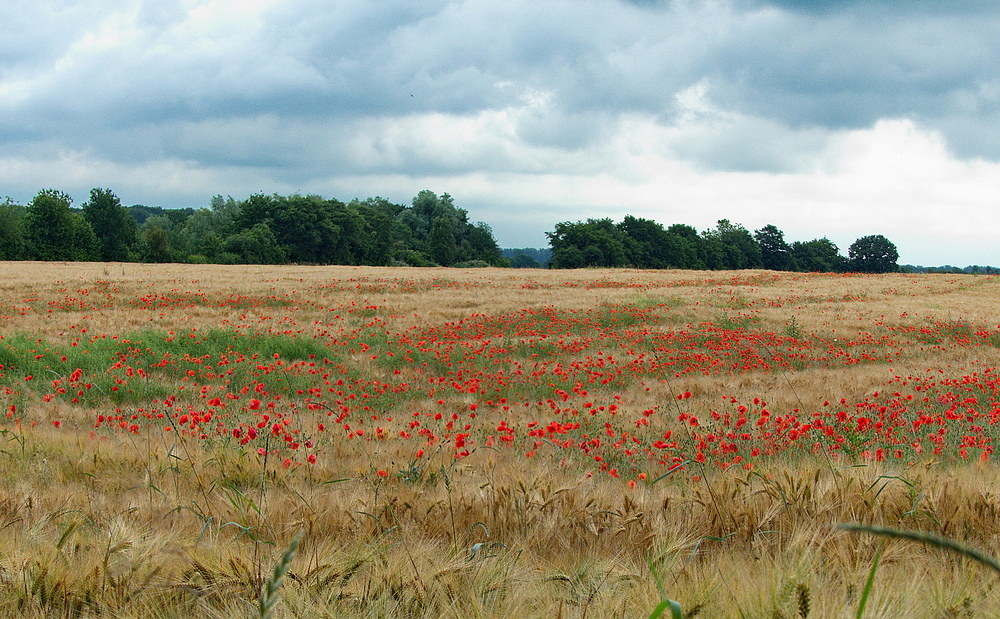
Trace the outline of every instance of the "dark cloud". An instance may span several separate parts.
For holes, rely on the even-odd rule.
[[[51,169],[86,178],[85,165],[113,172],[163,170],[164,184],[186,200],[198,190],[180,180],[186,174],[220,186],[201,189],[205,193],[359,187],[368,179],[405,186],[411,179],[508,178],[520,175],[569,179],[556,192],[580,178],[604,175],[643,179],[629,166],[644,153],[674,159],[707,175],[716,171],[805,173],[826,155],[829,142],[846,131],[870,129],[883,119],[909,119],[925,131],[940,134],[950,154],[970,160],[1000,160],[1000,3],[982,1],[678,0],[339,0],[93,0],[14,0],[0,4],[0,159],[13,170],[38,169],[25,183],[34,183]],[[255,184],[246,191],[238,189],[249,177]]]
[[[5,83],[20,82],[6,104],[0,132],[25,139],[63,136],[74,149],[98,145],[101,133],[175,122],[229,124],[233,118],[273,117],[312,122],[433,113],[463,115],[520,106],[540,92],[549,98],[547,109],[522,115],[516,135],[532,144],[578,149],[603,138],[619,114],[649,114],[669,124],[678,118],[677,94],[697,82],[707,83],[707,97],[719,107],[744,116],[757,126],[763,120],[794,128],[842,129],[869,126],[881,117],[914,116],[947,133],[959,151],[1000,158],[1000,146],[962,128],[988,119],[997,105],[988,85],[999,77],[993,60],[1000,51],[1000,23],[992,12],[971,1],[946,14],[932,9],[937,3],[857,2],[688,3],[591,1],[587,2],[324,2],[305,0],[278,4],[241,24],[197,14],[180,2],[144,2],[134,15],[126,3],[45,3],[0,11],[20,28],[0,48]],[[31,43],[39,37],[43,29],[58,28],[64,36],[33,49]]]

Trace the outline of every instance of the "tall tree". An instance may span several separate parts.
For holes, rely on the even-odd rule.
[[[100,189],[96,188],[91,190],[89,199],[83,206],[83,216],[90,225],[99,243],[100,259],[104,261],[123,261],[128,259],[130,247],[137,241],[137,225],[127,209],[121,205],[119,198],[109,189]]]
[[[437,263],[443,266],[451,266],[454,262],[457,249],[455,236],[450,218],[445,215],[438,215],[433,221],[430,230],[428,241],[428,247],[430,255]]]
[[[760,246],[754,238],[742,225],[731,223],[727,218],[718,221],[715,229],[706,230],[703,235],[708,241],[717,241],[724,256],[721,265],[717,267],[709,266],[709,268],[740,269],[759,268],[763,266]]]
[[[637,268],[645,268],[662,269],[672,266],[668,253],[670,248],[668,234],[661,224],[651,220],[626,215],[621,223],[617,224],[618,229],[632,241],[626,244],[627,259],[629,264]]]
[[[761,260],[764,268],[779,271],[792,270],[791,253],[791,247],[785,242],[783,232],[773,225],[769,224],[754,232],[754,237],[760,248]]]
[[[25,211],[24,207],[8,198],[0,206],[0,260],[20,260],[24,258],[26,250],[24,235],[24,221]]]
[[[708,269],[705,259],[707,252],[702,238],[693,226],[677,223],[668,227],[667,232],[671,235],[674,255],[678,268],[691,269]]]
[[[361,262],[368,265],[379,266],[390,265],[395,258],[395,254],[398,249],[406,230],[404,226],[396,220],[396,216],[406,208],[402,205],[394,204],[380,197],[375,197],[362,201],[355,199],[348,206],[355,211],[364,223],[361,244],[363,255]]]

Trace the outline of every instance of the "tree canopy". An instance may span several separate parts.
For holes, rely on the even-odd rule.
[[[590,219],[580,222],[560,222],[548,235],[552,252],[551,267],[556,268],[614,267],[730,270],[758,268],[785,271],[840,272],[850,270],[873,272],[895,271],[895,246],[881,235],[860,238],[852,247],[850,258],[842,256],[837,246],[826,238],[803,241],[786,242],[782,231],[772,224],[766,225],[752,234],[743,226],[725,219],[718,221],[715,227],[700,232],[686,224],[673,224],[666,228],[658,222],[626,215],[619,224],[607,219]]]
[[[876,234],[859,238],[851,245],[848,251],[848,270],[859,272],[878,273],[895,272],[899,269],[897,264],[898,256],[897,247],[884,236]]]
[[[76,261],[95,260],[99,258],[98,242],[91,226],[80,214],[70,210],[72,200],[67,194],[51,189],[47,189],[39,192],[25,210],[24,225],[24,238],[27,249],[27,258],[35,260],[52,261]]]
[[[316,195],[254,194],[243,200],[215,195],[207,207],[170,209],[141,205],[125,207],[111,189],[94,188],[81,208],[73,208],[71,196],[53,189],[41,190],[26,207],[8,199],[0,203],[0,260],[85,260],[246,264],[315,264],[429,266],[501,266],[567,268],[620,268],[808,271],[881,273],[899,271],[897,248],[879,233],[861,237],[850,246],[847,257],[827,238],[788,242],[780,228],[770,223],[752,232],[740,224],[724,218],[703,232],[683,222],[667,225],[626,214],[620,222],[605,218],[558,222],[547,234],[549,249],[501,250],[488,224],[470,221],[467,210],[458,207],[450,194],[421,190],[407,206],[378,197],[341,201]]]
[[[138,205],[125,208],[112,190],[95,188],[81,209],[73,209],[70,196],[55,190],[42,190],[26,208],[8,200],[0,204],[0,259],[75,260],[265,264],[297,263],[312,264],[446,266],[508,265],[488,225],[469,221],[468,212],[456,206],[451,196],[426,190],[419,192],[410,206],[395,204],[378,197],[346,203],[316,195],[252,195],[240,201],[215,195],[207,208],[167,209]]]

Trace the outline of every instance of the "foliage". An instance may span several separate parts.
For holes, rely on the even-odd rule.
[[[258,223],[248,230],[243,230],[228,237],[221,245],[221,252],[237,258],[234,262],[244,264],[284,264],[287,260],[287,255],[266,223]]]
[[[851,245],[848,259],[826,238],[786,243],[783,232],[771,223],[751,234],[744,226],[725,219],[700,233],[692,226],[678,223],[665,227],[659,222],[627,215],[617,224],[609,218],[557,223],[548,236],[550,249],[500,250],[489,224],[470,221],[466,210],[456,206],[451,195],[421,190],[407,207],[378,197],[346,203],[316,195],[250,195],[245,201],[214,195],[208,208],[165,208],[140,205],[125,207],[110,189],[94,188],[81,210],[72,210],[69,195],[52,189],[42,190],[26,208],[8,199],[0,205],[0,259],[136,261],[240,264],[307,264],[445,266],[485,263],[494,267],[613,268],[738,270],[760,268],[778,271],[829,272],[855,271],[877,273],[898,271],[896,246],[882,235],[864,236]],[[992,273],[992,267],[968,267],[969,272]],[[941,272],[960,272],[950,266]],[[906,266],[911,273],[921,268]]]
[[[752,235],[743,226],[724,219],[718,221],[716,227],[700,233],[687,224],[674,224],[666,228],[654,221],[628,215],[617,225],[609,219],[589,219],[584,222],[563,222],[556,224],[554,231],[547,233],[552,251],[551,266],[555,268],[616,267],[730,270],[761,268],[773,270],[826,271],[843,271],[846,263],[835,245],[824,239],[789,245],[784,239],[784,233],[773,225],[765,226]]]
[[[23,259],[27,252],[23,230],[25,211],[24,207],[7,198],[0,206],[0,260],[18,260]]]
[[[881,235],[870,235],[857,239],[848,249],[849,269],[856,272],[877,273],[886,273],[898,271],[898,252],[896,246],[885,237]]]
[[[846,261],[835,244],[825,237],[804,242],[795,241],[791,245],[791,260],[797,270],[804,272],[842,272],[846,266]]]
[[[502,257],[508,260],[511,267],[518,268],[544,268],[548,266],[551,260],[552,254],[551,250],[547,248],[506,248],[502,250]],[[519,255],[531,260],[519,259]]]
[[[26,210],[9,199],[0,206],[0,259],[73,260],[270,264],[285,263],[363,265],[381,266],[395,264],[426,266],[484,262],[491,266],[508,266],[489,226],[481,222],[470,222],[466,210],[456,207],[450,195],[421,190],[409,208],[378,197],[345,203],[315,195],[253,195],[242,201],[215,195],[207,208],[166,209],[135,204],[125,209],[111,189],[93,189],[80,214],[72,211],[70,196],[50,189],[39,193]]]
[[[627,265],[629,252],[625,251],[628,237],[609,219],[589,219],[585,222],[574,223],[570,222],[556,223],[554,232],[546,232],[553,253],[551,265],[556,268],[609,267],[622,267]]]
[[[126,261],[129,257],[129,248],[137,241],[137,224],[126,209],[122,206],[118,197],[109,189],[100,189],[96,188],[91,190],[90,198],[83,206],[83,216],[90,225],[98,240],[100,260],[107,261]]]
[[[444,215],[440,215],[434,218],[430,230],[428,240],[428,245],[431,257],[439,264],[443,266],[451,266],[455,259],[457,248],[454,234],[452,230],[452,223],[450,219]]]
[[[785,242],[783,232],[773,225],[769,224],[754,232],[754,237],[760,247],[761,261],[764,268],[779,271],[793,270],[792,265],[791,247]]]
[[[151,218],[144,224],[140,242],[138,246],[138,253],[141,261],[152,263],[164,263],[172,261],[167,228],[170,222],[165,218]]]
[[[39,192],[26,209],[24,222],[25,238],[28,249],[28,257],[35,260],[54,261],[74,261],[98,259],[98,241],[89,223],[80,214],[70,211],[71,199],[67,194],[55,190],[47,189]]]
[[[534,258],[529,255],[520,252],[508,260],[511,268],[541,268],[544,266]]]
[[[726,219],[718,220],[716,229],[707,230],[702,234],[706,240],[715,245],[719,256],[712,267],[718,269],[742,269],[761,268],[763,265],[760,245],[742,225],[733,223]]]

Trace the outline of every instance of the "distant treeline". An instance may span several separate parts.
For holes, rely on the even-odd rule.
[[[508,261],[511,267],[516,268],[548,268],[552,255],[551,249],[545,248],[540,249],[536,248],[506,248],[502,250],[502,254]]]
[[[83,206],[74,209],[69,195],[49,188],[39,192],[27,206],[8,199],[0,203],[0,260],[177,262],[235,264],[310,264],[546,268],[627,267],[633,268],[730,270],[753,269],[812,272],[883,272],[1000,274],[1000,269],[991,266],[945,267],[899,266],[896,246],[881,234],[861,237],[851,245],[846,256],[827,238],[787,243],[778,227],[769,224],[752,233],[741,225],[722,219],[715,227],[701,232],[686,224],[664,225],[628,215],[618,224],[609,218],[557,223],[548,235],[550,248],[500,249],[488,224],[469,222],[467,210],[456,207],[450,195],[421,190],[407,207],[378,197],[346,203],[313,195],[253,195],[242,201],[216,195],[208,207],[171,209],[139,205],[125,207],[110,189],[93,189]]]
[[[958,267],[949,265],[930,267],[911,265],[900,265],[899,271],[903,273],[927,273],[989,275],[1000,275],[1000,268],[992,266],[972,265],[964,267]]]
[[[450,195],[421,191],[407,207],[378,197],[346,203],[313,195],[253,195],[242,201],[215,195],[208,208],[167,209],[137,205],[125,208],[110,189],[94,189],[81,209],[73,209],[71,197],[56,190],[43,190],[24,207],[8,199],[0,205],[0,260],[182,262],[236,264],[312,264],[442,266],[508,266],[488,225],[469,222],[466,210],[456,207]]]
[[[882,235],[870,235],[857,239],[850,247],[846,257],[841,254],[838,247],[826,238],[786,243],[782,230],[771,224],[751,233],[743,226],[724,219],[717,222],[717,227],[700,232],[686,224],[674,224],[666,228],[657,222],[628,215],[618,224],[608,218],[556,224],[554,231],[547,233],[552,251],[551,268],[622,267],[664,269],[705,269],[714,270],[767,269],[781,271],[826,272],[894,272],[898,270],[898,252],[894,244]]]

